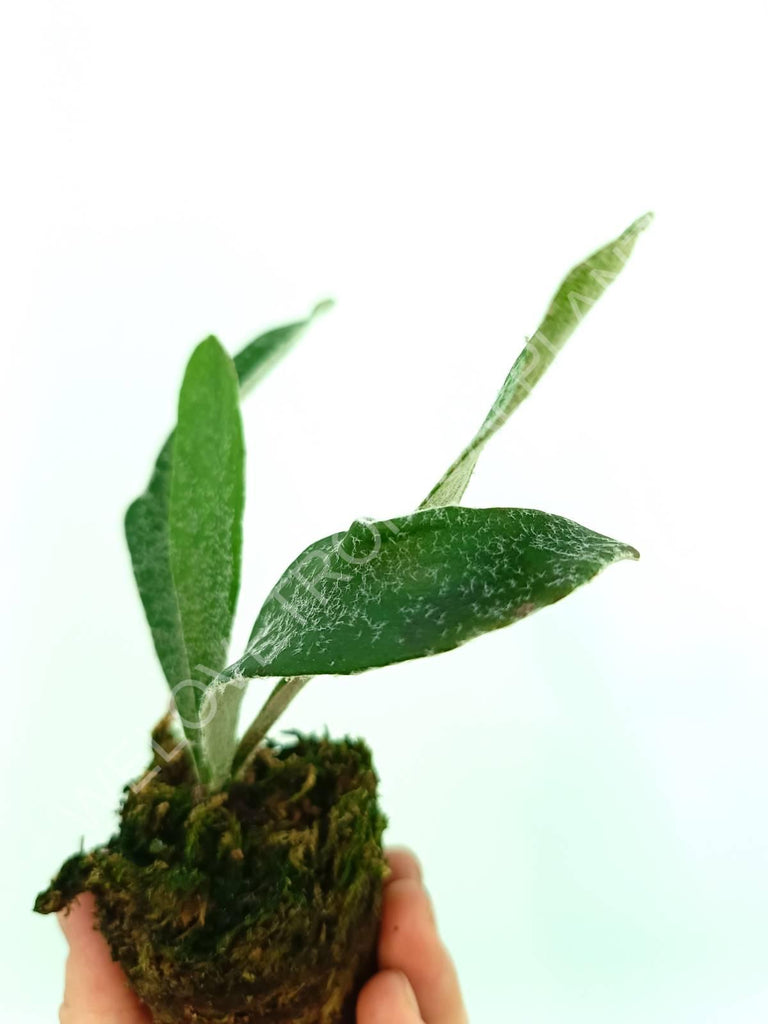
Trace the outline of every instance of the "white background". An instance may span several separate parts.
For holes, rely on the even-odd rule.
[[[64,949],[54,923],[29,913],[34,895],[69,852],[109,835],[121,786],[145,764],[148,731],[167,699],[134,589],[120,526],[124,507],[144,486],[153,456],[171,424],[183,364],[195,343],[213,331],[232,349],[331,294],[339,304],[246,404],[249,462],[244,581],[235,646],[241,645],[269,585],[306,543],[363,515],[387,516],[409,512],[470,436],[565,270],[650,207],[658,214],[623,275],[585,322],[535,395],[487,450],[466,501],[546,508],[637,545],[643,560],[619,565],[561,605],[446,656],[343,680],[317,679],[291,708],[284,725],[365,735],[375,749],[392,841],[410,843],[422,856],[443,931],[459,965],[473,1022],[747,1024],[768,1019],[766,748],[764,431],[766,239],[764,8],[760,3],[386,3],[34,3],[7,5],[2,42],[2,522],[3,631],[2,992],[7,1020],[51,1022],[59,999]],[[254,684],[246,710],[254,713],[266,686]]]

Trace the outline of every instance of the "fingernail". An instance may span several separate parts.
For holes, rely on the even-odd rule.
[[[398,971],[401,986],[405,1000],[410,1007],[418,1012],[419,1010],[418,1002],[414,991],[407,976],[403,972]]]

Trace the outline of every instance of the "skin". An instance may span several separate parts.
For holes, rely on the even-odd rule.
[[[392,849],[387,854],[391,873],[385,885],[378,953],[380,970],[362,989],[357,1006],[357,1024],[468,1024],[454,964],[438,935],[432,904],[423,884],[421,867],[413,854],[405,849]],[[66,912],[59,915],[60,923],[69,944],[64,997],[60,1012],[61,1024],[151,1024],[151,1017],[127,986],[121,968],[112,960],[105,941],[93,925],[93,897],[86,893]]]

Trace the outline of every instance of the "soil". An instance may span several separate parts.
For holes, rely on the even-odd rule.
[[[375,950],[385,865],[380,838],[386,823],[377,803],[377,781],[368,747],[361,741],[295,734],[286,745],[267,743],[257,756],[247,777],[214,794],[206,794],[196,783],[184,752],[169,762],[156,756],[146,777],[125,790],[118,833],[104,846],[69,858],[34,906],[40,914],[64,910],[79,893],[89,891],[95,896],[99,926],[137,994],[148,1005],[157,1024],[353,1024],[356,993],[375,969]],[[177,743],[164,722],[153,738],[169,752]]]

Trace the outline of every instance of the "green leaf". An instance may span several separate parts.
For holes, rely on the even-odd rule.
[[[185,651],[170,566],[169,517],[170,484],[173,458],[173,434],[163,446],[157,459],[147,490],[130,505],[125,518],[125,531],[136,581],[162,669],[171,688],[190,674]],[[233,358],[241,389],[247,391],[266,374],[276,361],[286,355],[316,317],[331,306],[329,300],[318,304],[308,318],[269,331],[255,339]]]
[[[273,329],[258,337],[234,356],[234,363],[241,388],[246,394],[281,360],[301,337],[314,320],[334,306],[332,300],[323,300],[317,304],[306,319]]]
[[[198,711],[206,685],[224,668],[239,587],[244,497],[244,451],[239,404],[238,382],[233,361],[213,336],[196,347],[187,367],[180,394],[177,426],[174,437],[169,509],[169,545],[170,563],[186,660],[191,672],[187,680],[176,684],[176,703],[188,736],[193,744],[201,739],[193,732],[199,725]]]
[[[593,254],[569,272],[556,292],[544,318],[533,336],[528,341],[512,367],[500,392],[476,435],[426,497],[420,507],[426,508],[457,504],[461,501],[481,452],[487,442],[504,424],[541,378],[581,320],[623,268],[640,234],[651,222],[652,214],[646,214],[631,225],[617,238]]]
[[[129,506],[125,518],[125,531],[135,578],[160,663],[170,687],[189,677],[189,667],[185,652],[177,603],[170,566],[170,545],[168,519],[173,446],[173,433],[162,447],[146,491]]]
[[[246,654],[224,673],[229,678],[351,673],[450,650],[482,634],[510,624],[562,598],[616,560],[639,557],[634,549],[565,519],[534,510],[493,508],[476,509],[451,506],[426,510],[386,522],[356,521],[347,533],[324,538],[309,546],[281,577],[258,615]]]

